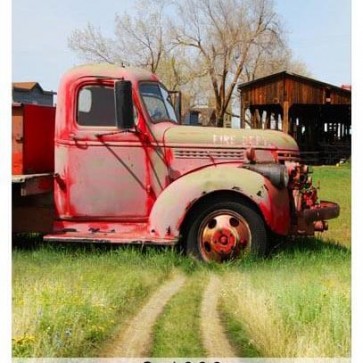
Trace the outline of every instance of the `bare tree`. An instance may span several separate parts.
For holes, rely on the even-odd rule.
[[[181,87],[189,82],[193,76],[194,72],[188,69],[189,65],[184,50],[176,47],[171,43],[169,30],[171,21],[168,14],[169,3],[164,0],[138,0],[134,6],[132,16],[127,13],[115,15],[115,29],[113,38],[105,37],[99,29],[89,24],[83,29],[76,29],[68,39],[68,46],[77,53],[81,59],[91,62],[104,62],[126,66],[134,66],[148,69],[152,72],[158,74],[169,89],[174,90]]]
[[[78,54],[78,56],[86,61],[93,62],[106,62],[112,64],[125,64],[122,58],[115,54],[114,49],[116,45],[114,41],[110,39],[103,36],[100,30],[96,28],[93,25],[89,24],[83,29],[79,29],[74,31],[68,40],[68,46],[74,51]]]
[[[252,50],[249,61],[247,62],[241,77],[241,81],[250,81],[275,73],[283,71],[287,71],[300,74],[301,75],[309,76],[310,74],[307,69],[305,64],[297,61],[292,58],[291,50],[287,47],[285,42],[276,45],[273,38],[267,47],[263,46],[257,46]]]
[[[83,29],[75,30],[69,38],[69,47],[85,60],[93,62],[102,62],[143,67],[158,74],[165,85],[171,90],[182,89],[194,105],[204,103],[214,107],[218,126],[223,126],[224,115],[231,112],[230,102],[236,96],[235,87],[237,83],[250,80],[282,70],[304,69],[304,65],[292,60],[291,53],[284,38],[284,34],[279,17],[274,10],[273,0],[175,0],[171,2],[164,0],[138,0],[132,16],[126,13],[115,16],[115,32],[112,38],[105,37],[99,29],[89,24]]]
[[[159,66],[161,59],[164,58],[167,51],[167,43],[164,38],[167,33],[165,30],[166,18],[164,11],[165,7],[165,0],[139,0],[135,6],[136,13],[132,16],[126,13],[115,16],[115,30],[113,39],[103,36],[100,30],[89,24],[86,28],[75,30],[68,39],[68,45],[73,50],[82,58],[88,61],[95,62],[106,62],[116,64],[139,66],[146,68],[155,73]]]
[[[164,35],[165,33],[163,19],[163,14],[164,2],[157,2],[155,7],[148,7],[148,11],[139,9],[136,16],[132,17],[126,13],[122,16],[116,15],[116,26],[115,34],[117,41],[117,48],[115,49],[118,54],[123,54],[123,57],[127,57],[128,63],[146,68],[153,72],[157,71],[160,61],[166,50],[166,45],[164,41]]]
[[[237,83],[242,80],[248,78],[248,72],[253,71],[255,74],[258,68],[263,68],[261,61],[277,48],[282,49],[286,47],[282,37],[283,33],[278,16],[274,10],[273,0],[180,0],[178,3],[180,24],[174,27],[175,44],[189,48],[195,63],[199,64],[201,71],[207,73],[213,89],[218,126],[223,126],[223,120]]]

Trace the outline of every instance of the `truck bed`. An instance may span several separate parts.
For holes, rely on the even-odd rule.
[[[44,173],[40,174],[18,175],[12,175],[12,233],[28,233],[30,232],[51,233],[53,226],[54,215],[53,192],[53,173]]]

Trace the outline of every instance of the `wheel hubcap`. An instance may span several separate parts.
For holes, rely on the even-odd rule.
[[[250,251],[251,239],[251,232],[245,219],[236,212],[227,210],[219,210],[208,215],[201,224],[198,235],[198,241],[203,260],[220,262],[226,260],[239,257],[243,253]]]

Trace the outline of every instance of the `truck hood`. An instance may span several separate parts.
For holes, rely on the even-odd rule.
[[[298,145],[292,137],[280,131],[266,130],[259,130],[215,128],[192,126],[176,126],[168,128],[165,132],[163,138],[166,146],[180,146],[201,147],[234,148],[249,148],[249,147],[265,149],[272,149],[298,151]]]

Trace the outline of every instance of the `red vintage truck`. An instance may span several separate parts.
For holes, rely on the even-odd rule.
[[[279,131],[261,130],[241,130],[184,126],[180,125],[167,90],[155,75],[144,70],[105,65],[87,65],[74,68],[64,75],[59,85],[54,132],[40,123],[30,132],[30,138],[35,138],[35,145],[45,138],[47,142],[43,144],[42,155],[54,157],[54,171],[52,161],[44,169],[13,176],[13,232],[42,232],[46,241],[154,244],[159,245],[175,245],[181,242],[187,252],[205,261],[223,261],[251,253],[262,255],[266,253],[270,235],[312,235],[327,228],[327,220],[339,216],[339,206],[332,202],[318,201],[317,189],[313,187],[309,168],[301,162],[298,146],[292,137]]]

